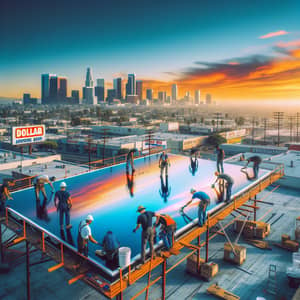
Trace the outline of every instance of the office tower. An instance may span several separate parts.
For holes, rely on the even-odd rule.
[[[42,74],[41,77],[41,103],[43,104],[47,104],[48,102],[50,86],[50,78],[55,77],[57,76],[54,74]]]
[[[129,95],[136,95],[136,76],[133,72],[133,74],[128,74],[128,80],[126,86],[126,96]]]
[[[166,92],[164,91],[160,91],[162,92],[158,92],[158,98],[160,102],[165,103],[166,101]]]
[[[89,104],[93,105],[97,104],[95,100],[94,93],[93,82],[91,68],[87,68],[86,78],[85,82],[85,86],[83,88],[83,101],[85,104]]]
[[[116,100],[116,90],[114,89],[108,89],[107,92],[107,99],[106,99],[108,103],[112,103],[115,98]]]
[[[200,90],[195,90],[194,104],[199,105],[200,103]]]
[[[143,99],[143,82],[141,80],[137,80],[139,81],[136,81],[136,95],[137,95],[139,100],[142,101]]]
[[[24,93],[23,96],[23,105],[33,105],[37,104],[37,98],[31,98],[31,94],[27,93]]]
[[[71,95],[73,105],[74,104],[80,104],[79,94],[79,90],[72,90]]]
[[[96,94],[98,104],[105,101],[105,83],[104,79],[97,79],[97,84],[95,88],[95,96]]]
[[[49,88],[49,98],[50,98],[48,102],[49,103],[57,102],[56,101],[58,94],[58,78],[56,75],[55,77],[51,77],[50,79]]]
[[[153,89],[147,89],[146,92],[146,99],[151,100],[152,102],[153,98]]]
[[[60,99],[58,100],[64,101],[67,95],[67,78],[65,77],[58,77],[58,95]]]
[[[178,91],[177,84],[173,84],[172,87],[172,94],[171,99],[172,97],[172,102],[176,102],[178,97]]]
[[[115,78],[113,81],[113,88],[115,91],[115,99],[121,99],[123,98],[122,87],[122,78]]]
[[[206,104],[212,104],[212,99],[211,94],[206,94]]]
[[[85,83],[85,87],[93,87],[93,82],[91,68],[87,68],[86,79]]]

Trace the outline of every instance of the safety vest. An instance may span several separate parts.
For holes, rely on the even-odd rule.
[[[166,226],[168,226],[176,224],[176,223],[169,215],[163,214],[159,216],[164,219],[166,223]]]

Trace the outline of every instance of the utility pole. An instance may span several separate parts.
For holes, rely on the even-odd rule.
[[[299,142],[299,131],[300,117],[300,113],[298,112],[297,111],[296,118],[296,142]]]
[[[105,155],[105,151],[107,136],[108,130],[109,129],[106,128],[102,129],[102,134],[103,144],[102,159],[102,163],[104,166]]]
[[[266,145],[266,141],[267,131],[267,124],[268,126],[267,122],[267,118],[265,118],[263,119],[264,133],[264,145]]]
[[[275,112],[274,111],[273,116],[277,124],[277,128],[278,132],[277,137],[277,146],[281,145],[280,144],[280,129],[282,125],[282,122],[284,114],[283,112]]]
[[[254,145],[255,130],[255,124],[256,120],[254,116],[252,119],[252,145]]]
[[[90,172],[91,166],[91,137],[92,136],[88,135],[88,166]]]
[[[296,116],[288,116],[289,123],[290,135],[290,142],[294,141],[293,140],[293,128],[295,117]]]
[[[153,137],[153,133],[151,129],[150,131],[149,129],[147,138],[148,144],[148,154],[150,158],[151,150],[151,141]]]

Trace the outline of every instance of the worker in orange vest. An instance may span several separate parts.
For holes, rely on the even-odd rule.
[[[162,239],[166,248],[169,250],[170,249],[173,247],[174,238],[174,234],[176,230],[176,223],[169,215],[163,214],[157,214],[157,218],[156,220],[155,227],[159,227],[160,225],[160,231],[159,235]]]

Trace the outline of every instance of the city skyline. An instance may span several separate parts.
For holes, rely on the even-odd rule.
[[[64,74],[68,79],[68,94],[73,90],[81,90],[86,67],[90,66],[94,72],[94,78],[105,78],[106,88],[112,88],[113,79],[121,77],[126,78],[127,74],[136,73],[143,82],[143,92],[151,88],[156,95],[159,91],[166,91],[170,96],[172,84],[178,84],[179,98],[184,96],[186,91],[200,89],[202,95],[210,93],[218,100],[247,100],[252,99],[277,100],[299,100],[300,72],[300,34],[299,30],[300,2],[291,0],[284,2],[267,0],[246,4],[235,0],[228,3],[196,1],[188,1],[184,3],[179,1],[150,3],[143,1],[133,1],[132,6],[137,19],[128,18],[133,12],[121,1],[113,1],[105,4],[105,12],[96,18],[100,2],[89,0],[86,7],[81,7],[79,1],[54,1],[49,4],[31,0],[25,3],[20,2],[16,11],[14,1],[3,3],[0,11],[2,46],[0,50],[0,96],[19,98],[26,92],[40,99],[40,74],[47,73]],[[88,14],[84,13],[87,7],[94,7]],[[114,7],[113,22],[108,22]],[[59,12],[55,11],[58,4],[60,8]],[[36,31],[37,23],[41,27]],[[61,35],[55,34],[59,30]],[[155,22],[151,21],[155,16]]]

